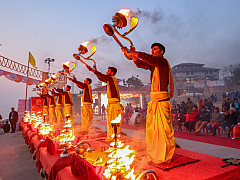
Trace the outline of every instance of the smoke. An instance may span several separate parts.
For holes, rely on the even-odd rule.
[[[100,36],[102,37],[95,38],[90,40],[90,42],[94,45],[104,45],[108,42],[111,42],[112,40],[112,38],[108,38],[107,36]]]
[[[151,53],[150,48],[151,44],[155,42],[160,42],[166,45],[165,41],[167,41],[169,37],[172,38],[177,37],[180,29],[173,28],[176,26],[180,27],[180,20],[176,17],[172,15],[165,15],[161,9],[156,9],[152,11],[137,9],[137,11],[133,14],[139,18],[139,23],[137,28],[126,36],[131,39],[133,43],[136,48],[136,50]],[[100,72],[105,73],[108,66],[113,66],[117,68],[118,72],[116,76],[118,78],[124,79],[128,79],[129,77],[138,75],[144,84],[148,84],[150,79],[149,76],[149,71],[137,68],[133,62],[126,59],[117,43],[112,37],[107,35],[102,35],[104,36],[97,37],[90,40],[91,45],[96,46],[97,51],[91,58],[95,60],[97,65],[97,68]],[[120,37],[116,34],[116,35],[123,45],[129,48],[130,46],[129,42],[124,39]],[[122,34],[128,30],[128,26],[118,31]],[[126,71],[126,67],[129,69]]]
[[[140,17],[145,18],[151,21],[151,23],[157,23],[163,19],[163,13],[161,9],[156,10],[152,11],[142,10],[138,9],[135,13],[136,16],[142,18]]]

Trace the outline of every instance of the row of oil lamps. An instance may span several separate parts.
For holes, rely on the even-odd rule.
[[[72,141],[76,140],[75,139],[74,131],[72,128],[71,120],[68,118],[71,116],[67,115],[66,116],[66,120],[62,130],[59,134],[55,134],[54,131],[54,125],[50,125],[46,122],[45,121],[45,116],[40,116],[41,112],[40,112],[36,114],[33,112],[31,115],[30,112],[26,112],[22,122],[32,125],[34,129],[37,129],[38,135],[42,135],[43,137],[40,142],[44,142],[46,138],[47,137],[48,137],[53,140],[59,142],[58,145],[59,146],[64,147],[64,150],[60,157],[67,157],[70,155],[67,152],[66,148],[69,147],[73,146]]]

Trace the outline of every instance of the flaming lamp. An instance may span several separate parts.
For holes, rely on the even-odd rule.
[[[134,47],[133,43],[132,42],[129,38],[126,37],[126,35],[133,31],[137,26],[138,24],[138,18],[132,15],[135,13],[129,9],[121,9],[113,16],[112,20],[113,24],[104,24],[103,28],[106,34],[113,37],[117,43],[118,43],[121,48],[124,47],[114,33],[116,32],[117,35],[126,40],[130,43],[130,47]],[[121,34],[116,28],[122,29],[122,28],[127,26],[128,19],[131,27],[131,28],[126,31],[125,33]],[[127,59],[132,60],[133,58],[134,57],[126,53],[125,55]]]
[[[43,123],[42,123],[40,128],[39,126],[39,134],[42,134],[43,135],[43,139],[42,137],[41,142],[44,142],[45,140],[45,136],[49,135],[50,131],[53,131],[53,126],[52,128],[49,124],[45,123]]]
[[[59,145],[60,147],[64,147],[64,150],[60,155],[61,158],[69,157],[71,155],[67,152],[67,148],[71,146],[72,146],[71,140],[72,142],[75,138],[74,131],[70,128],[72,127],[71,122],[70,118],[69,120],[70,115],[68,113],[66,116],[65,125],[62,127],[66,128],[62,131],[61,132],[59,139]]]
[[[25,115],[24,116],[23,121],[25,124],[29,123],[31,118],[30,113],[29,111],[25,111]]]
[[[90,57],[96,52],[96,48],[95,46],[91,46],[91,54],[89,56],[85,57],[82,55],[85,54],[88,52],[88,48],[86,47],[90,46],[90,42],[88,41],[83,42],[79,47],[78,50],[79,52],[75,54],[73,54],[73,57],[77,60],[81,61],[85,66],[87,66],[86,62],[85,62],[81,59],[89,60],[93,61],[95,66],[96,66],[96,62],[92,59]]]
[[[70,61],[63,63],[62,68],[63,66],[63,70],[58,72],[66,77],[71,76],[75,77],[76,76],[72,73],[71,73],[76,66],[76,64],[74,62]],[[70,70],[71,65],[72,67]]]
[[[118,148],[108,155],[109,158],[112,158],[108,161],[107,162],[107,166],[103,174],[107,179],[111,180],[115,179],[118,180],[122,179],[126,179],[130,180],[135,179],[136,175],[134,173],[134,168],[131,168],[131,164],[133,163],[135,155],[134,156],[134,151],[129,149],[129,146],[124,147],[126,148],[120,149]]]

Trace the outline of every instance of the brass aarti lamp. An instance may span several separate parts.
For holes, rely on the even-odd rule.
[[[70,76],[76,77],[75,76],[73,73],[71,73],[76,66],[76,64],[74,62],[70,61],[63,63],[62,68],[63,66],[63,70],[58,72],[68,78]]]
[[[134,12],[129,9],[122,9],[116,13],[113,17],[112,20],[113,24],[104,24],[103,28],[106,34],[113,37],[117,43],[118,43],[121,48],[124,47],[120,41],[115,34],[115,33],[122,38],[127,40],[130,44],[130,47],[134,47],[133,43],[132,42],[129,38],[126,37],[126,35],[133,31],[137,26],[138,24],[138,18],[134,16],[133,15]],[[117,29],[122,29],[122,28],[127,26],[128,19],[129,19],[129,23],[131,27],[132,28],[128,29],[125,33],[121,34]],[[128,53],[123,54],[125,55],[127,59],[132,60],[133,58],[133,56],[128,54]]]
[[[95,60],[94,60],[89,57],[93,56],[93,53],[94,55],[96,51],[96,47],[95,46],[91,46],[91,54],[86,57],[85,57],[82,55],[88,53],[88,48],[86,47],[90,46],[91,43],[88,41],[86,41],[82,43],[78,48],[78,50],[79,52],[75,54],[73,54],[73,57],[77,60],[81,61],[85,66],[88,66],[87,63],[82,60],[82,59],[87,60],[89,60],[93,62],[95,67],[96,65],[96,64]]]

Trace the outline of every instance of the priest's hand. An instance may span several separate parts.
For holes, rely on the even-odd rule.
[[[88,65],[86,65],[87,69],[92,72],[95,71]]]
[[[127,47],[122,47],[121,49],[123,53],[127,53],[128,50]]]

